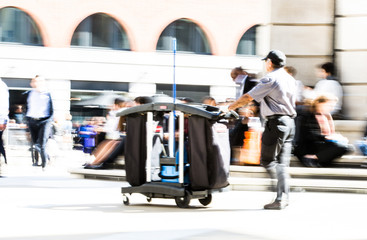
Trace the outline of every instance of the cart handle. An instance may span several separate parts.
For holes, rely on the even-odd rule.
[[[238,113],[233,110],[228,111],[230,112],[223,112],[219,114],[220,118],[228,119],[231,118],[239,119],[239,117]]]
[[[161,102],[157,102],[155,103],[150,103],[132,107],[131,108],[123,109],[116,113],[116,116],[124,116],[137,113],[156,112],[170,112],[175,110],[183,112],[184,114],[188,114],[200,116],[205,118],[214,120],[219,118],[220,112],[219,108],[213,107],[209,108],[205,105],[190,105],[177,103]]]

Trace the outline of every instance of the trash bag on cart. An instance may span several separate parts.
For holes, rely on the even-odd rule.
[[[188,130],[189,142],[188,152],[190,167],[190,178],[191,188],[195,190],[206,189],[216,189],[225,187],[229,184],[228,182],[230,159],[230,149],[228,132],[227,128],[220,127],[219,132],[215,125],[217,123],[201,117],[195,116],[191,116],[189,119]]]
[[[146,162],[147,150],[146,143],[146,116],[139,114],[131,114],[126,120],[126,134],[125,155],[125,159],[126,179],[131,186],[140,186],[146,182],[146,168],[145,170]]]
[[[196,190],[217,189],[225,187],[229,184],[228,181],[230,158],[230,150],[228,132],[227,128],[223,131],[217,131],[216,126],[216,122],[202,117],[193,115],[188,118],[188,131],[187,154],[189,166],[188,172],[189,176],[188,184],[192,190]],[[131,186],[139,186],[146,183],[146,159],[147,155],[146,136],[146,115],[142,114],[130,114],[127,119],[126,130],[125,161],[126,179]]]

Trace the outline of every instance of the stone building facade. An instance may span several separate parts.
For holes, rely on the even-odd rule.
[[[199,91],[201,95],[205,94],[210,95],[221,101],[235,95],[235,88],[229,73],[233,67],[242,66],[262,75],[264,66],[260,60],[270,49],[280,49],[287,55],[288,63],[298,70],[297,78],[307,85],[313,86],[316,82],[315,66],[327,61],[335,62],[338,70],[338,74],[345,92],[344,101],[346,117],[355,120],[364,120],[366,112],[367,98],[367,80],[363,77],[367,69],[363,67],[367,54],[367,31],[365,27],[367,22],[367,2],[362,0],[206,0],[199,1],[191,0],[124,0],[99,1],[95,0],[57,0],[53,1],[43,0],[1,0],[0,11],[5,8],[16,8],[27,14],[34,22],[42,39],[42,46],[27,45],[2,41],[0,45],[0,75],[14,90],[27,88],[27,81],[37,74],[43,74],[49,81],[49,86],[53,94],[56,112],[61,116],[70,110],[70,99],[75,91],[115,90],[128,92],[131,96],[155,94],[173,82],[173,77],[184,93]],[[100,47],[86,48],[71,45],[76,30],[83,21],[93,14],[104,14],[115,20],[124,30],[129,43],[129,50],[117,50]],[[182,19],[188,20],[200,28],[208,43],[210,54],[199,54],[188,52],[176,52],[174,67],[173,53],[169,51],[157,51],[157,44],[163,31],[173,22]],[[236,54],[242,37],[256,25],[255,54]],[[95,89],[104,82],[107,89]]]

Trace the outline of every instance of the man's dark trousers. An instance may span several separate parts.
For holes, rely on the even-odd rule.
[[[46,165],[46,162],[48,158],[48,155],[46,151],[46,147],[47,141],[50,136],[51,126],[51,118],[37,119],[32,118],[28,118],[28,123],[30,134],[31,134],[32,142],[35,146],[36,151],[40,153],[42,161],[42,165],[43,169]]]
[[[274,116],[268,118],[266,122],[265,127],[262,138],[261,159],[261,165],[264,166],[272,179],[278,179],[276,190],[277,192],[277,196],[276,200],[281,201],[284,192],[288,197],[289,189],[288,180],[289,176],[287,171],[287,167],[289,167],[291,155],[292,146],[292,142],[295,132],[295,126],[294,119],[288,116]]]

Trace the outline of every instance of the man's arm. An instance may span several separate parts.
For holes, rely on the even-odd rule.
[[[246,93],[247,94],[242,95],[238,100],[233,103],[229,105],[228,110],[234,110],[245,105],[246,105],[254,99],[250,96],[250,95]]]

